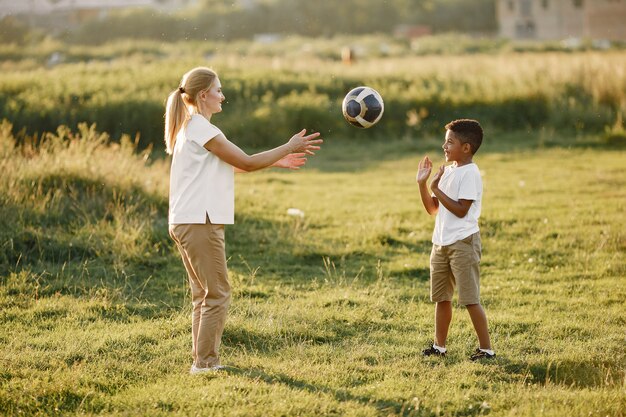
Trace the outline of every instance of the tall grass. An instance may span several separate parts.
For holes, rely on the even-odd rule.
[[[211,65],[222,75],[227,102],[224,112],[215,119],[228,136],[245,146],[267,146],[275,144],[304,127],[321,131],[333,137],[399,138],[438,131],[448,120],[461,116],[478,118],[485,124],[501,130],[535,129],[540,127],[586,133],[597,133],[623,119],[626,106],[626,54],[622,51],[569,53],[485,54],[450,56],[401,56],[383,57],[367,54],[348,67],[338,60],[341,43],[328,43],[327,51],[311,48],[307,42],[298,40],[279,44],[284,54],[272,55],[272,45],[259,48],[257,44],[186,43],[161,45],[150,43],[122,43],[95,48],[71,47],[64,52],[67,62],[47,69],[39,62],[54,50],[65,51],[63,44],[47,44],[31,53],[8,46],[1,49],[3,74],[0,84],[0,117],[12,121],[16,133],[22,129],[26,135],[40,134],[62,124],[75,128],[81,122],[93,123],[117,139],[123,134],[140,135],[140,147],[162,144],[164,101],[168,93],[177,87],[182,74],[195,65]],[[357,132],[342,119],[340,108],[343,97],[353,86],[368,84],[380,91],[385,101],[386,113],[376,129]]]
[[[414,180],[418,158],[428,152],[435,161],[440,158],[440,138],[429,136],[383,142],[329,141],[302,172],[266,171],[237,177],[237,224],[227,228],[227,248],[234,298],[224,337],[223,362],[231,367],[224,374],[189,377],[190,311],[183,267],[166,232],[168,160],[153,160],[127,137],[118,144],[85,124],[76,131],[62,127],[35,143],[18,143],[6,122],[0,128],[0,326],[0,415],[227,415],[266,416],[297,415],[376,416],[492,415],[497,416],[624,416],[626,408],[624,339],[626,210],[624,151],[587,147],[583,137],[570,148],[571,140],[545,132],[535,137],[523,134],[488,135],[476,159],[484,178],[482,294],[499,359],[487,364],[472,363],[466,358],[477,343],[465,311],[456,308],[449,341],[450,355],[443,361],[422,359],[418,353],[432,337],[432,305],[428,300],[428,256],[433,219],[422,212]],[[288,217],[287,208],[300,208],[305,217]]]

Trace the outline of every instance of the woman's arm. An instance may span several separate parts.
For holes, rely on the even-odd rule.
[[[320,134],[316,132],[309,135],[305,135],[306,131],[302,130],[291,138],[287,143],[272,149],[252,155],[247,154],[232,142],[230,142],[222,133],[215,137],[204,145],[207,150],[213,153],[225,162],[244,172],[249,172],[272,166],[286,157],[291,154],[298,153],[302,153],[314,155],[314,151],[320,149],[318,145],[322,143],[323,139],[317,139]],[[302,157],[296,157],[289,160],[294,167],[288,166],[288,168],[297,169],[296,163],[301,162]]]
[[[294,170],[298,170],[306,164],[307,158],[305,157],[306,153],[292,153],[282,158],[270,166],[274,167]],[[235,173],[245,173],[249,172],[235,167]]]
[[[306,164],[307,159],[304,152],[299,153],[291,153],[282,158],[270,166],[274,167],[294,170],[298,170],[302,166]]]

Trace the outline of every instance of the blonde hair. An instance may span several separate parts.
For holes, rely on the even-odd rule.
[[[180,86],[169,94],[166,105],[165,120],[165,137],[166,152],[171,155],[175,146],[177,134],[180,130],[191,117],[189,107],[197,108],[197,95],[201,92],[209,88],[217,77],[217,73],[212,69],[205,67],[197,67],[184,74],[181,81]]]

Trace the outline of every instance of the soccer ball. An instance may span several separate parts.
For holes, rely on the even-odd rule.
[[[361,86],[353,89],[345,96],[342,105],[342,112],[345,119],[351,124],[360,128],[368,128],[376,124],[382,117],[384,110],[384,104],[381,95],[375,90],[366,86]]]

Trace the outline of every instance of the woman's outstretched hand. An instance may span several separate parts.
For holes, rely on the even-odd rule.
[[[303,153],[310,155],[315,155],[314,151],[319,150],[320,148],[319,144],[323,143],[323,140],[317,138],[321,135],[319,132],[315,132],[309,135],[305,135],[306,133],[306,129],[304,129],[296,134],[290,139],[288,143],[291,149],[291,153]]]
[[[289,154],[272,165],[275,167],[296,170],[305,165],[307,160],[304,151],[300,153],[293,153]]]

